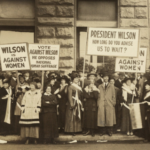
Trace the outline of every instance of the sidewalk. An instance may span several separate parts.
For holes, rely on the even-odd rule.
[[[130,141],[128,142],[135,141],[143,141],[143,138],[138,137],[133,135],[134,136],[129,136],[121,134],[113,134],[111,137],[107,135],[102,136],[96,135],[94,136],[96,137],[92,137],[91,135],[86,136],[80,135],[82,134],[74,136],[68,135],[62,135],[60,134],[59,138],[55,139],[58,141],[67,141],[65,142],[73,140],[83,141],[87,140],[85,141],[92,141],[103,140],[107,140],[113,142],[113,141],[115,142],[119,141],[117,142],[122,141]],[[9,142],[23,141],[24,139],[19,136],[11,135],[7,136],[0,136],[0,140],[5,140]]]

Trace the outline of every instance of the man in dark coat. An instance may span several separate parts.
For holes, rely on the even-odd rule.
[[[119,79],[115,81],[115,84],[113,85],[119,89],[118,94],[116,98],[116,130],[119,131],[120,131],[121,127],[122,112],[122,108],[120,103],[121,99],[121,94],[122,94],[121,90],[122,86],[122,81],[124,80],[125,76],[125,74],[123,73],[119,73]]]
[[[97,81],[98,86],[99,85],[103,83],[103,73],[99,73],[99,77],[100,77]]]

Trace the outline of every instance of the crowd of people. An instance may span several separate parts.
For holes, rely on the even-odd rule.
[[[135,74],[127,73],[115,73],[110,75],[108,72],[89,72],[84,78],[82,72],[73,71],[69,74],[65,74],[65,71],[54,72],[52,71],[45,71],[43,83],[41,72],[24,71],[20,72],[13,71],[11,72],[1,72],[0,77],[0,135],[7,135],[14,134],[21,135],[21,137],[26,138],[26,145],[32,139],[36,145],[38,139],[40,138],[45,144],[49,142],[56,144],[55,138],[59,137],[59,134],[70,134],[74,136],[79,133],[85,136],[89,135],[95,136],[96,133],[102,136],[107,133],[110,136],[115,133],[120,132],[129,136],[133,136],[133,134],[144,137],[147,143],[150,139],[150,73],[141,74],[139,73]],[[143,129],[137,130],[133,130],[132,125],[132,121],[130,115],[130,110],[129,105],[133,103],[143,103],[144,107],[141,113],[144,119],[142,119]]]

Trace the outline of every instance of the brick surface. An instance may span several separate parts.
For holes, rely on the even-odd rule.
[[[72,59],[70,60],[60,60],[59,63],[59,68],[74,68],[74,60]]]
[[[74,31],[73,27],[57,27],[56,30],[56,37],[69,37],[67,38],[71,37],[70,38],[74,37]]]
[[[149,34],[149,29],[148,28],[146,29],[140,29],[140,38],[143,39],[149,39],[149,35],[148,32]]]
[[[74,49],[72,48],[61,48],[60,51],[60,58],[63,58],[70,59],[74,58]]]
[[[54,6],[40,6],[37,8],[37,12],[38,16],[55,16],[56,11],[56,7]]]
[[[43,37],[47,36],[50,37],[54,37],[55,35],[55,28],[53,27],[37,27],[37,33],[38,37]]]
[[[62,47],[73,47],[74,45],[74,39],[55,39],[57,38],[49,39],[42,39],[38,38],[37,41],[38,39],[38,43],[49,44],[58,44]]]
[[[120,5],[123,6],[147,6],[147,0],[120,0]]]
[[[57,6],[56,9],[56,14],[57,16],[68,17],[73,17],[74,15],[74,7],[72,6]]]
[[[39,0],[39,3],[44,4],[74,4],[74,0]]]
[[[38,21],[38,23],[43,25],[47,25],[56,26],[54,25],[63,26],[74,26],[74,19],[72,18],[59,18],[51,17],[53,18],[44,17],[46,18],[39,17],[37,21]]]
[[[120,10],[120,17],[123,18],[134,18],[134,7],[121,7]]]
[[[148,27],[148,20],[146,19],[120,19],[120,27]]]
[[[147,7],[136,7],[135,10],[135,17],[138,18],[147,18],[148,14]]]

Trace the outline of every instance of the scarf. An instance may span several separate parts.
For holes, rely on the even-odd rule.
[[[135,89],[135,87],[132,83],[130,87],[125,84],[123,84],[122,88],[123,90],[122,95],[125,101],[127,101],[127,95],[128,93],[133,95],[136,96]]]

